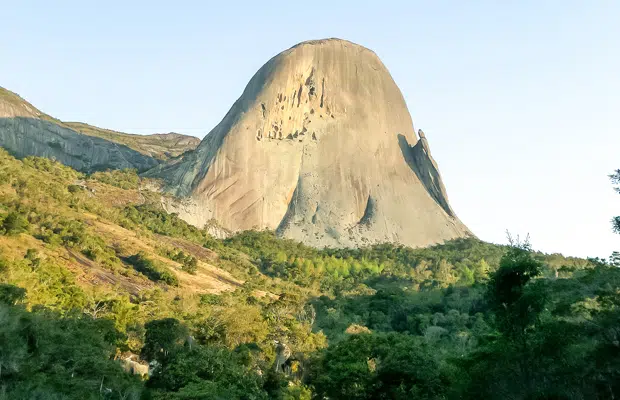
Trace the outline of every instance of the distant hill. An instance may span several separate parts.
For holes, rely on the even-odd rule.
[[[197,138],[178,134],[134,135],[106,130],[81,123],[72,122],[66,123],[41,111],[15,93],[0,87],[0,145],[19,158],[27,157],[32,155],[55,159],[64,164],[83,172],[90,172],[98,170],[133,168],[139,171],[145,171],[157,165],[162,161],[170,159],[196,147],[199,142]]]
[[[141,153],[160,160],[167,160],[178,156],[188,151],[196,148],[200,142],[200,139],[191,136],[175,133],[170,133],[143,135],[129,134],[97,127],[85,123],[77,122],[64,122],[65,125],[78,132],[87,135],[101,138],[125,145],[130,148]]]

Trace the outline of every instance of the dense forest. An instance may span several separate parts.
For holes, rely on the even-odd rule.
[[[317,249],[276,237],[274,233],[250,231],[219,240],[161,209],[161,195],[148,189],[156,185],[130,170],[99,172],[87,176],[47,159],[31,157],[19,161],[0,149],[0,399],[348,399],[612,399],[620,397],[620,257],[581,259],[534,251],[528,240],[509,237],[510,245],[494,245],[470,237],[419,250],[385,243],[360,249]],[[620,217],[612,219],[612,228],[620,232]],[[620,170],[611,176],[613,184],[620,185]]]

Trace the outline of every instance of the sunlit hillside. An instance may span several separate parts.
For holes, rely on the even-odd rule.
[[[159,398],[163,399],[242,398],[308,399],[313,398],[481,398],[501,398],[538,375],[530,384],[530,394],[554,392],[561,398],[605,398],[607,391],[618,391],[617,330],[620,272],[600,260],[587,260],[530,252],[522,242],[511,248],[467,238],[420,250],[388,244],[359,249],[317,249],[264,232],[245,232],[221,241],[161,210],[161,195],[148,189],[157,186],[128,170],[82,174],[48,159],[30,157],[20,161],[0,151],[0,303],[0,373],[4,398]]]

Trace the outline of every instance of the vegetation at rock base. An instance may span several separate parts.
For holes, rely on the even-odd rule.
[[[140,184],[140,179],[135,169],[128,169],[124,170],[117,170],[99,171],[92,174],[91,178],[110,185],[118,187],[122,189],[138,189]]]
[[[162,210],[160,198],[131,170],[85,175],[52,161],[32,157],[19,161],[0,150],[0,399],[553,399],[611,399],[620,396],[620,272],[617,253],[608,260],[573,258],[533,251],[527,241],[500,246],[466,238],[419,250],[385,243],[360,249],[317,249],[277,237],[273,232],[244,232],[222,241]],[[129,356],[150,367],[147,375],[128,373]],[[618,172],[611,178],[618,184]]]

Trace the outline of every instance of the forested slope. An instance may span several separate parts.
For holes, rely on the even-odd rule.
[[[607,399],[619,396],[619,270],[602,260],[586,260],[532,252],[526,242],[504,247],[465,238],[422,250],[386,244],[360,249],[315,249],[296,242],[277,238],[272,232],[246,232],[221,241],[161,210],[161,195],[147,189],[156,186],[129,170],[84,175],[50,160],[32,157],[19,161],[0,150],[0,398],[15,399],[397,399],[508,399]]]

